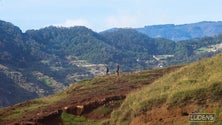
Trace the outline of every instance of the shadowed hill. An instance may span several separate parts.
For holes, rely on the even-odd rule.
[[[17,27],[10,23],[2,21],[0,21],[0,86],[0,96],[1,94],[0,103],[0,107],[2,107],[18,103],[27,100],[48,95],[62,90],[71,82],[75,82],[79,77],[85,76],[85,78],[91,78],[94,76],[83,68],[78,67],[74,64],[71,64],[67,59],[61,58],[54,54],[47,52],[42,44],[34,40],[24,33]],[[13,97],[18,96],[17,99]]]

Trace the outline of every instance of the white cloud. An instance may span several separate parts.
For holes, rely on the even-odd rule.
[[[81,19],[74,20],[68,19],[66,20],[65,21],[65,22],[61,24],[55,24],[55,26],[69,27],[78,26],[83,26],[90,27],[90,25],[88,21]]]
[[[134,27],[138,25],[138,21],[135,17],[131,16],[111,16],[107,18],[106,21],[106,26],[109,27],[119,27],[123,28],[130,27]]]

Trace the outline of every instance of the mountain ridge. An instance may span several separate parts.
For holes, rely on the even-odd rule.
[[[202,22],[186,24],[180,24],[178,25],[170,24],[156,25],[146,26],[142,28],[134,28],[138,31],[145,34],[150,37],[155,38],[161,37],[164,38],[170,39],[174,41],[178,41],[191,39],[196,38],[200,38],[208,36],[212,36],[217,35],[217,34],[222,32],[222,21],[202,21]]]

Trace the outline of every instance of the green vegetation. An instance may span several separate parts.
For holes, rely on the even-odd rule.
[[[61,117],[63,121],[64,125],[99,125],[99,122],[98,122],[94,120],[89,120],[86,118],[82,116],[77,116],[66,113],[62,113]]]
[[[154,106],[161,105],[165,103],[172,106],[176,105],[185,104],[190,104],[195,103],[196,100],[201,99],[210,99],[212,102],[217,101],[221,101],[222,89],[222,79],[221,81],[222,73],[222,56],[221,54],[209,59],[205,59],[200,62],[197,62],[186,66],[174,72],[167,75],[150,85],[135,93],[128,95],[126,99],[118,110],[112,113],[112,118],[111,120],[112,124],[129,124],[132,119],[140,115],[144,112],[148,111]],[[217,115],[218,114],[222,113],[217,111]],[[219,122],[215,122],[216,125]]]
[[[40,107],[45,105],[44,102],[35,101],[31,101],[27,103],[31,103],[24,106],[25,107],[20,107],[15,109],[10,112],[12,114],[8,116],[7,117],[3,117],[2,120],[11,120],[15,119],[20,118],[26,114],[26,113],[34,110]]]
[[[43,78],[43,82],[48,85],[51,85],[52,84],[51,80],[47,78]]]
[[[62,92],[60,93],[58,93],[54,95],[41,98],[31,100],[21,103],[22,104],[17,104],[16,108],[15,108],[12,110],[8,111],[5,116],[0,118],[3,120],[11,120],[15,119],[20,118],[23,116],[28,115],[25,113],[30,113],[30,112],[40,108],[44,108],[46,106],[54,104],[57,102],[62,100],[63,99],[68,97],[68,95]],[[4,110],[2,109],[1,109],[0,112],[1,115]],[[10,115],[7,115],[8,114]]]
[[[207,52],[205,51],[210,51],[211,49],[206,47],[202,47],[202,48],[197,49],[197,51],[202,51]]]
[[[104,115],[106,115],[112,112],[113,108],[111,107],[102,107],[98,108],[92,112],[97,113]]]

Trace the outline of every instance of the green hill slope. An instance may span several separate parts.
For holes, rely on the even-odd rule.
[[[203,59],[202,61],[191,64],[184,67],[163,77],[152,84],[135,93],[128,95],[126,99],[118,110],[113,113],[111,119],[111,124],[125,125],[128,124],[135,124],[135,122],[140,122],[136,124],[159,124],[157,125],[166,124],[184,124],[189,125],[188,114],[194,112],[199,108],[199,113],[205,113],[211,110],[211,112],[216,113],[216,120],[210,125],[218,125],[222,123],[222,116],[221,118],[222,110],[221,106],[222,104],[222,65],[222,56],[221,54],[209,59]]]

